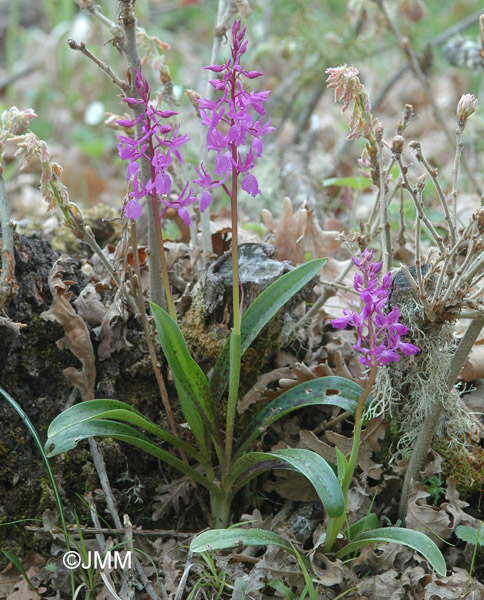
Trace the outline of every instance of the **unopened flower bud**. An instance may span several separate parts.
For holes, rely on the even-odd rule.
[[[395,136],[393,139],[392,143],[392,147],[391,149],[393,154],[394,154],[398,157],[400,156],[403,150],[404,141],[405,141],[403,137],[401,136]]]
[[[478,102],[478,99],[472,94],[463,94],[460,99],[458,103],[456,114],[459,122],[464,123],[468,118],[468,117],[474,113]]]
[[[375,137],[378,142],[382,141],[384,130],[383,124],[380,122],[378,122],[375,127]]]
[[[422,191],[424,189],[425,185],[426,178],[425,174],[423,174],[418,177],[416,187],[418,191]]]

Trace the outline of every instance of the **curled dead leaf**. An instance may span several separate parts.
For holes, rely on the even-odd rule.
[[[52,296],[52,303],[49,309],[41,314],[41,318],[61,324],[64,330],[65,336],[56,342],[60,349],[69,349],[80,361],[83,367],[79,370],[71,366],[64,370],[64,374],[79,390],[83,400],[94,399],[94,389],[96,374],[94,353],[88,329],[84,321],[76,312],[69,301],[72,294],[68,289],[73,282],[62,280],[63,271],[62,262],[66,260],[70,260],[68,256],[62,255],[54,264],[49,275],[48,283]]]

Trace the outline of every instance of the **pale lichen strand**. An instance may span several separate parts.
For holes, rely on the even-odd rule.
[[[416,357],[409,357],[380,369],[376,382],[375,400],[367,412],[369,418],[385,415],[391,420],[398,422],[401,435],[393,459],[413,449],[419,428],[428,416],[435,398],[440,397],[444,404],[444,415],[436,434],[449,440],[449,444],[463,444],[465,437],[465,432],[469,425],[469,418],[461,406],[456,390],[449,394],[446,382],[450,365],[456,346],[450,325],[423,323],[423,307],[414,301],[400,306],[402,321],[410,328],[409,337],[422,350]]]

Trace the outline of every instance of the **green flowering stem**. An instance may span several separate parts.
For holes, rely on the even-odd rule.
[[[236,407],[238,396],[240,379],[241,347],[241,317],[239,283],[238,256],[238,230],[237,207],[237,169],[232,166],[232,188],[230,196],[231,202],[232,232],[232,282],[233,304],[233,326],[230,343],[230,364],[229,387],[226,421],[226,433],[225,446],[226,472],[228,476],[230,469],[233,443]],[[236,164],[237,161],[237,148],[232,144],[232,156]]]
[[[342,528],[347,518],[348,493],[351,482],[356,466],[360,442],[363,419],[363,411],[364,405],[370,393],[375,381],[377,373],[378,365],[374,364],[371,368],[369,378],[365,387],[358,401],[355,413],[355,419],[352,448],[349,459],[347,463],[341,484],[343,493],[345,509],[343,513],[340,517],[329,519],[325,544],[325,552],[331,551],[336,539]]]
[[[230,364],[229,387],[229,391],[227,407],[226,428],[225,453],[227,476],[230,469],[232,454],[236,407],[237,403],[240,379],[241,345],[241,336],[232,331],[230,342]]]
[[[213,524],[216,529],[223,529],[227,527],[229,523],[230,513],[232,498],[229,494],[216,494],[211,493],[210,498],[210,507],[213,518]]]
[[[371,369],[368,381],[358,402],[355,413],[355,422],[352,448],[342,487],[346,500],[351,480],[353,476],[356,465],[361,435],[361,431],[363,422],[363,408],[367,398],[370,393],[376,378],[377,372],[377,367],[375,364]]]
[[[171,288],[169,278],[165,252],[164,249],[164,243],[160,217],[159,212],[159,205],[156,193],[154,189],[151,195],[152,217],[155,227],[158,253],[159,257],[161,274],[168,312],[172,318],[176,321],[176,313],[171,292]],[[148,140],[149,154],[152,158],[154,155],[153,141],[151,135]],[[155,181],[156,173],[153,163],[150,160],[150,173],[151,181]]]

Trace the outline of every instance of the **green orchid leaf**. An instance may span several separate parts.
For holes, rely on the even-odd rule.
[[[153,443],[143,434],[128,425],[104,419],[95,419],[73,424],[60,430],[55,434],[49,436],[44,447],[48,457],[53,457],[76,447],[79,441],[91,437],[110,437],[131,444],[156,457],[187,475],[212,492],[219,493],[219,488],[195,469],[178,458],[171,452],[161,449]]]
[[[252,442],[260,436],[262,432],[277,420],[295,410],[306,406],[317,405],[338,406],[354,414],[358,400],[363,392],[362,387],[348,379],[335,376],[329,376],[308,381],[286,391],[264,407],[250,424],[242,435],[235,449],[235,458],[239,457]],[[369,397],[367,403],[372,402]]]
[[[232,466],[229,484],[233,486],[234,493],[249,481],[261,472],[276,469],[291,469],[304,475],[312,484],[329,516],[333,518],[340,516],[344,511],[344,500],[341,486],[332,468],[321,456],[309,450],[301,449],[284,449],[271,452],[254,452],[243,455]]]
[[[209,433],[215,433],[215,419],[212,409],[210,389],[203,371],[191,356],[182,333],[174,319],[159,306],[151,302],[150,305],[155,322],[162,349],[172,371],[182,411],[194,435],[198,445],[204,455],[208,456],[210,447],[208,437]]]
[[[125,403],[120,401],[107,399],[96,399],[98,400],[86,401],[73,406],[60,414],[53,420],[48,429],[48,437],[54,437],[64,430],[82,422],[98,419],[114,419],[122,421],[141,428],[180,449],[199,462],[203,463],[203,457],[195,448],[148,420],[137,410]]]
[[[418,552],[425,558],[436,572],[441,576],[446,576],[446,565],[445,560],[441,552],[435,543],[426,535],[419,531],[396,527],[388,527],[361,532],[349,543],[336,553],[336,558],[341,558],[358,550],[363,547],[373,544],[386,543],[397,543],[409,547]]]
[[[371,513],[356,522],[352,524],[346,532],[347,539],[351,541],[360,533],[364,531],[373,530],[378,529],[380,524],[378,517],[375,513]]]
[[[339,449],[338,447],[335,447],[336,456],[337,460],[337,468],[338,478],[341,484],[343,483],[348,465],[348,461],[344,455]]]
[[[283,549],[295,556],[293,546],[279,535],[273,532],[256,528],[249,529],[235,528],[209,530],[198,535],[193,539],[190,545],[190,551],[198,553],[231,548],[242,546],[261,546],[274,545]]]
[[[241,320],[241,356],[246,351],[263,328],[278,311],[306,284],[313,279],[326,262],[326,258],[314,260],[301,265],[278,279],[262,292],[246,311]],[[229,376],[230,365],[229,361],[230,337],[229,337],[216,363],[210,382],[210,387],[214,401],[219,401],[225,389]]]

